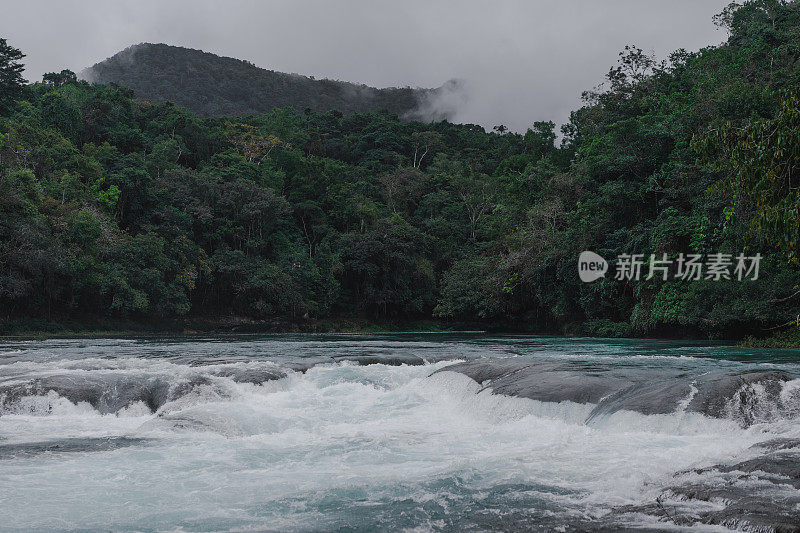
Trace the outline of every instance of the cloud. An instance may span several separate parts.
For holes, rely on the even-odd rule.
[[[450,91],[445,104],[457,107],[456,120],[490,127],[499,123],[522,132],[535,120],[567,121],[569,111],[579,106],[581,92],[600,83],[624,45],[633,43],[662,58],[676,48],[696,49],[721,42],[725,37],[710,20],[729,0],[499,0],[492,3],[474,0],[426,2],[419,0],[304,0],[225,0],[148,0],[126,1],[90,0],[17,2],[5,7],[0,34],[28,55],[26,77],[37,81],[44,72],[69,68],[77,72],[137,42],[162,42],[244,59],[269,69],[364,83],[376,86],[438,86],[452,79],[463,80],[460,92]]]

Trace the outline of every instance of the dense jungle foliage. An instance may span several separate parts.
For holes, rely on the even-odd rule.
[[[518,328],[609,335],[685,334],[718,336],[760,334],[793,325],[800,311],[800,274],[797,251],[800,168],[800,102],[791,89],[800,86],[800,1],[756,0],[728,8],[715,21],[729,31],[727,43],[695,52],[678,51],[660,63],[632,46],[623,51],[603,86],[584,94],[584,106],[573,113],[559,140],[552,122],[536,122],[524,135],[449,123],[404,122],[388,112],[344,115],[338,110],[298,112],[288,108],[242,118],[199,118],[180,107],[137,100],[128,88],[79,82],[70,71],[45,75],[43,82],[23,84],[19,52],[0,40],[0,318],[110,316],[144,320],[199,316],[236,316],[297,322],[346,316],[398,321],[425,318],[468,322],[483,321]],[[757,281],[616,280],[612,275],[593,283],[580,283],[576,257],[586,249],[610,259],[620,254],[762,253],[761,274]]]

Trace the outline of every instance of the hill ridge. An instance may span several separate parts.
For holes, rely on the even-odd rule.
[[[80,77],[90,82],[119,84],[131,88],[137,97],[155,102],[170,101],[203,116],[241,116],[265,113],[279,107],[292,107],[299,111],[309,108],[319,113],[335,109],[347,114],[385,109],[407,120],[439,121],[451,119],[455,112],[454,99],[441,97],[462,91],[463,85],[459,80],[451,80],[438,88],[387,87],[378,89],[365,84],[282,72],[259,67],[249,61],[186,47],[155,43],[140,43],[131,46],[82,71]]]

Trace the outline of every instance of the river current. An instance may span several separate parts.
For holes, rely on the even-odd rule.
[[[697,342],[573,339],[472,334],[342,334],[24,341],[0,341],[0,531],[369,531],[613,531],[626,530],[771,531],[800,525],[800,351],[748,350]]]

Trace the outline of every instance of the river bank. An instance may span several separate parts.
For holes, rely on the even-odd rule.
[[[256,320],[243,317],[209,317],[182,319],[167,319],[152,321],[84,317],[80,319],[60,319],[56,320],[30,319],[0,321],[0,338],[33,338],[112,337],[146,335],[175,334],[187,335],[198,334],[275,333],[368,333],[408,331],[417,332],[480,331],[501,329],[499,325],[488,323],[448,322],[428,320],[373,321],[356,317],[347,317],[334,319],[297,321],[283,320]],[[532,329],[526,330],[512,328],[511,332],[526,333],[554,333],[549,331]]]
[[[481,332],[501,334],[544,335],[568,337],[658,339],[701,341],[727,341],[746,348],[800,348],[800,330],[793,328],[760,336],[753,335],[707,334],[699,332],[668,330],[645,335],[637,335],[629,328],[617,328],[597,327],[596,323],[572,324],[561,328],[537,327],[523,323],[483,321],[447,321],[427,319],[377,321],[355,316],[313,320],[257,320],[244,317],[228,316],[224,317],[199,317],[155,320],[151,321],[93,317],[48,319],[25,319],[0,321],[0,338],[35,339],[101,337],[105,338],[138,336],[283,333],[347,333],[444,332]]]

